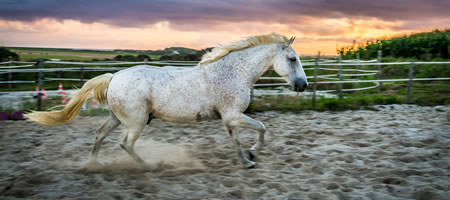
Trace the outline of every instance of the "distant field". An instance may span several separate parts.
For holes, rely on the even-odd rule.
[[[28,50],[12,50],[15,52],[19,55],[21,59],[26,60],[32,60],[41,58],[46,59],[51,59],[72,60],[82,60],[103,59],[110,59],[114,58],[117,54],[103,54],[86,52],[86,53],[77,52],[63,51],[50,51]]]
[[[89,50],[75,49],[53,48],[45,48],[23,47],[6,47],[10,50],[18,54],[22,61],[35,61],[41,59],[57,59],[67,61],[91,61],[95,59],[98,60],[112,59],[116,56],[121,55],[128,55],[136,56],[140,53],[136,53],[132,49],[131,52],[115,51]],[[153,60],[159,60],[163,54],[169,54],[174,51],[183,51],[188,54],[194,52],[196,50],[179,47],[171,47],[164,50],[158,50],[152,51],[155,53],[147,52],[142,54],[149,56]],[[311,56],[301,56],[300,58],[303,60],[307,59],[308,60],[315,58]]]
[[[95,59],[102,60],[107,59],[111,59],[118,55],[131,55],[135,56],[139,54],[134,53],[130,53],[109,51],[102,51],[80,50],[64,49],[38,48],[14,47],[7,47],[12,51],[16,52],[20,56],[21,60],[25,60],[26,61],[30,60],[45,59],[55,59],[66,60],[85,61],[89,61]],[[156,55],[147,55],[154,59],[159,59],[160,56]]]

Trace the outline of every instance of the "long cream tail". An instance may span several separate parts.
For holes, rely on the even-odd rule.
[[[42,112],[34,111],[24,115],[31,120],[44,125],[52,125],[50,126],[62,125],[69,122],[75,118],[80,111],[82,106],[89,96],[92,90],[93,92],[93,96],[99,103],[103,104],[107,104],[106,93],[109,83],[113,76],[113,74],[108,73],[96,77],[88,81],[84,84],[82,88],[77,91],[71,96],[70,100],[63,110]]]

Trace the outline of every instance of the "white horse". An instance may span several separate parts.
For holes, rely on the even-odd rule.
[[[261,75],[272,67],[281,76],[298,92],[304,91],[308,84],[300,61],[296,53],[291,46],[295,38],[288,39],[287,37],[277,34],[269,34],[249,37],[225,46],[215,48],[210,52],[205,54],[197,67],[184,70],[166,70],[142,65],[129,68],[113,74],[105,74],[89,80],[78,92],[74,94],[66,107],[62,111],[40,112],[33,112],[26,115],[29,119],[45,125],[61,125],[70,121],[75,117],[92,91],[93,97],[101,103],[108,105],[111,111],[110,117],[96,132],[95,142],[88,163],[99,164],[97,158],[101,143],[110,132],[121,124],[125,125],[126,131],[120,146],[136,161],[144,166],[149,167],[136,153],[133,148],[144,127],[154,118],[172,122],[184,123],[209,119],[221,119],[229,133],[241,161],[246,167],[251,168],[255,166],[255,162],[251,161],[264,146],[264,134],[266,129],[262,123],[243,114],[250,102],[250,93],[252,85],[258,80]],[[256,130],[259,134],[258,142],[249,149],[250,160],[245,156],[241,148],[238,131],[239,127]]]

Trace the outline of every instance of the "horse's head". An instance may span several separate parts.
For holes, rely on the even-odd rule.
[[[277,74],[281,76],[293,87],[295,91],[300,92],[304,91],[308,85],[307,79],[299,58],[294,50],[291,46],[296,37],[290,39],[288,43],[280,47],[279,52],[274,58],[273,67]]]

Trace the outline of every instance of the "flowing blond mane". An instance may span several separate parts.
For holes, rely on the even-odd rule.
[[[260,45],[272,43],[284,43],[288,45],[292,41],[285,36],[275,33],[271,33],[273,34],[261,35],[251,36],[243,40],[240,40],[230,44],[214,48],[209,52],[203,55],[200,64],[206,64],[214,62],[223,57],[229,54],[230,52],[244,49]]]

